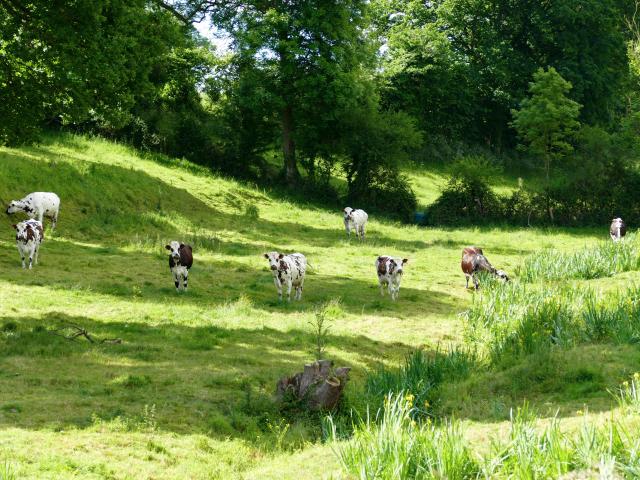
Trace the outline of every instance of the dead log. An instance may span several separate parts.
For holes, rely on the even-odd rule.
[[[74,341],[76,338],[83,337],[91,343],[110,344],[121,344],[123,340],[119,338],[107,339],[103,339],[98,341],[83,327],[77,324],[70,322],[64,322],[61,327],[50,331],[54,335],[60,336],[68,340]]]
[[[316,411],[323,410],[331,410],[335,408],[339,401],[347,381],[350,367],[343,367],[333,370],[333,362],[329,360],[321,360],[304,366],[304,370],[290,377],[283,377],[277,382],[276,395],[281,402],[288,398],[306,403],[309,409]]]

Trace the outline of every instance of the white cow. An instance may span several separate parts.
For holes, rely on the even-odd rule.
[[[42,224],[44,215],[52,220],[52,229],[55,229],[58,217],[60,204],[60,199],[55,193],[49,192],[34,192],[29,194],[20,200],[12,200],[6,211],[7,214],[12,214],[21,211],[25,213],[30,219],[36,219]]]
[[[287,300],[290,301],[292,287],[295,287],[295,295],[294,299],[301,300],[307,264],[306,258],[303,254],[295,253],[286,255],[275,251],[273,252],[265,253],[264,256],[269,262],[273,276],[274,282],[278,292],[279,300],[282,300],[282,290],[285,285],[287,289]]]
[[[384,296],[384,286],[386,285],[391,296],[392,300],[396,300],[398,296],[403,273],[403,267],[408,261],[408,259],[395,258],[388,256],[379,256],[375,262],[381,295]]]
[[[25,260],[25,256],[29,256],[29,269],[31,269],[34,262],[37,264],[38,254],[39,248],[44,238],[42,223],[35,220],[31,219],[11,226],[16,230],[16,245],[22,260],[22,267],[26,269]]]
[[[354,209],[350,207],[346,207],[343,211],[345,228],[348,235],[350,237],[352,227],[355,231],[358,239],[363,240],[365,239],[365,230],[368,219],[368,214],[364,210],[358,209]]]

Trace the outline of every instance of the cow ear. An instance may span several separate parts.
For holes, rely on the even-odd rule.
[[[170,245],[166,245],[165,247],[167,250],[171,250],[171,246]]]
[[[179,249],[181,249],[185,248],[185,245],[181,243],[179,247]]]
[[[13,224],[12,227],[13,228],[17,230],[17,225],[15,224]]]
[[[402,264],[404,264],[408,262],[408,260],[409,259],[405,258],[402,260]]]
[[[264,258],[269,259],[269,255],[266,253],[263,254]]]
[[[278,257],[280,259],[282,259],[284,256],[284,254],[280,253]]]

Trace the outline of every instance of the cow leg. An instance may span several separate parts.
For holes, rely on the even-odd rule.
[[[57,224],[58,214],[59,213],[55,213],[52,219],[52,231],[54,230]]]
[[[303,288],[304,280],[301,280],[299,285],[296,289],[297,300],[301,300]]]
[[[379,280],[379,285],[381,296],[384,296],[384,283],[380,281]]]
[[[287,301],[290,302],[291,298],[292,283],[291,279],[287,279]]]
[[[466,287],[468,290],[469,286],[469,275],[465,274],[466,283]]]
[[[348,236],[350,239],[351,231],[350,226],[348,222],[345,222],[345,228]]]
[[[475,290],[478,290],[479,288],[479,283],[476,276],[474,275],[472,275],[473,282],[475,287]]]
[[[274,277],[274,284],[276,288],[278,293],[278,297],[281,302],[282,299],[282,287],[281,283],[277,277]]]
[[[180,284],[178,275],[176,272],[172,272],[175,286],[177,292],[179,292],[179,290]]]
[[[188,272],[186,272],[183,277],[183,290],[186,291],[188,286]]]
[[[34,249],[34,262],[37,266],[38,262],[38,257],[39,249],[39,245],[36,245]]]
[[[38,214],[38,218],[39,222],[43,224],[44,227],[43,220],[44,213],[43,211],[39,211]]]
[[[29,269],[32,269],[33,263],[33,258],[35,254],[35,246],[36,245],[32,246],[30,251],[29,254]]]
[[[363,241],[365,240],[365,228],[366,227],[362,226],[360,228],[360,240]]]

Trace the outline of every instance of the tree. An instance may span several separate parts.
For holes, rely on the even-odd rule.
[[[550,185],[550,171],[552,162],[559,160],[572,151],[573,147],[570,141],[581,125],[577,119],[582,105],[566,97],[572,87],[571,83],[565,80],[552,66],[545,70],[541,68],[535,73],[529,87],[530,97],[523,100],[519,110],[511,110],[514,119],[511,124],[516,130],[520,139],[525,143],[525,148],[533,154],[542,158],[544,164],[547,192]],[[548,210],[552,219],[552,210]]]
[[[253,110],[251,117],[269,119],[263,126],[276,126],[283,157],[285,179],[291,185],[296,185],[300,176],[298,165],[298,149],[303,146],[303,155],[313,156],[319,144],[332,142],[338,113],[345,105],[354,102],[357,74],[367,56],[372,57],[364,37],[366,0],[325,0],[281,1],[249,0],[240,2],[199,1],[195,6],[183,10],[185,18],[192,18],[196,7],[210,15],[216,27],[224,30],[233,38],[234,62],[243,73],[238,79],[238,86],[246,85],[247,80],[255,87],[240,101],[245,111]]]
[[[168,53],[176,39],[185,34],[185,30],[173,17],[158,8],[149,8],[145,0],[112,0],[108,2],[98,2],[91,0],[33,0],[28,2],[10,0],[0,2],[0,118],[0,143],[18,142],[32,139],[44,122],[51,121],[70,123],[85,121],[91,118],[104,120],[115,125],[121,125],[130,119],[130,110],[139,98],[153,90],[149,78],[155,63]]]

